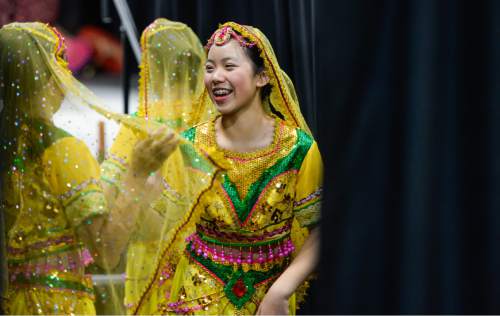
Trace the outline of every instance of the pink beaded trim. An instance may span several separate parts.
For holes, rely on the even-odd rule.
[[[61,263],[55,264],[46,263],[32,264],[25,264],[17,266],[15,265],[9,265],[9,275],[11,282],[15,281],[18,275],[23,274],[27,277],[34,275],[39,275],[48,274],[54,271],[75,271],[84,267],[87,266],[94,261],[89,251],[85,248],[81,253],[79,259],[76,259],[72,256],[68,256],[62,260],[57,260]]]
[[[168,303],[167,306],[172,309],[171,310],[177,314],[187,314],[191,313],[195,311],[201,310],[203,307],[202,305],[198,305],[200,304],[191,307],[183,306],[181,306],[187,303],[183,301],[177,301],[179,302]]]
[[[314,199],[319,198],[322,196],[322,188],[320,188],[314,192],[301,200],[294,203],[294,207],[297,207],[305,204]]]
[[[197,224],[197,230],[211,237],[239,242],[247,242],[251,243],[253,242],[262,241],[283,233],[290,231],[291,227],[291,223],[287,223],[279,229],[272,231],[263,233],[259,235],[255,236],[247,236],[234,232],[222,232],[217,230],[213,230],[203,225]]]
[[[233,247],[224,249],[224,247],[214,245],[211,246],[200,238],[198,234],[194,233],[185,240],[190,243],[190,249],[196,253],[196,254],[205,258],[209,258],[213,261],[223,264],[235,264],[239,265],[244,264],[262,264],[277,261],[290,255],[295,250],[295,246],[290,238],[285,239],[279,243],[274,245],[260,246],[255,247],[259,251],[254,251],[246,249],[242,250]]]
[[[62,194],[58,197],[63,200],[68,199],[74,195],[78,192],[84,189],[90,185],[99,185],[99,180],[91,178],[79,184],[63,194]]]

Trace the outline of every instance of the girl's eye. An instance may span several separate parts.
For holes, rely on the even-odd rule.
[[[206,72],[210,72],[213,71],[213,66],[209,65],[207,65],[206,67],[205,65],[205,70]]]

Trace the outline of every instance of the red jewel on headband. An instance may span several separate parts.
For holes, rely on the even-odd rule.
[[[244,37],[238,34],[229,26],[225,26],[214,32],[214,33],[208,41],[205,47],[206,50],[209,50],[212,45],[221,46],[225,44],[232,38],[239,42],[242,47],[252,47],[256,44],[246,40]]]

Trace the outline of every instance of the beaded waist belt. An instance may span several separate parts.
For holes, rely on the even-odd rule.
[[[294,246],[290,238],[290,229],[287,225],[277,230],[265,233],[260,236],[243,236],[233,233],[224,233],[212,231],[203,226],[199,225],[196,232],[187,238],[187,245],[186,252],[192,259],[217,280],[224,285],[224,290],[228,298],[237,308],[241,308],[251,297],[257,287],[278,276],[288,264],[290,255],[294,250]]]

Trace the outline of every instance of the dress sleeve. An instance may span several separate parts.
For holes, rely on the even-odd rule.
[[[60,200],[68,220],[72,226],[77,227],[89,218],[107,213],[107,207],[105,198],[99,182],[100,172],[99,166],[97,162],[90,152],[87,146],[81,141],[73,137],[66,137],[59,140],[45,150],[43,157],[43,163],[45,167],[45,172],[50,186],[53,192]]]
[[[138,139],[134,133],[127,127],[121,126],[121,127],[110,149],[107,158],[101,164],[101,181],[115,189],[115,196],[120,189],[120,185],[122,177],[129,165],[133,148]]]
[[[320,221],[320,214],[322,195],[323,165],[320,153],[316,142],[313,142],[304,159],[300,168],[297,179],[295,200],[294,203],[294,215],[299,223],[303,227],[312,228]]]

